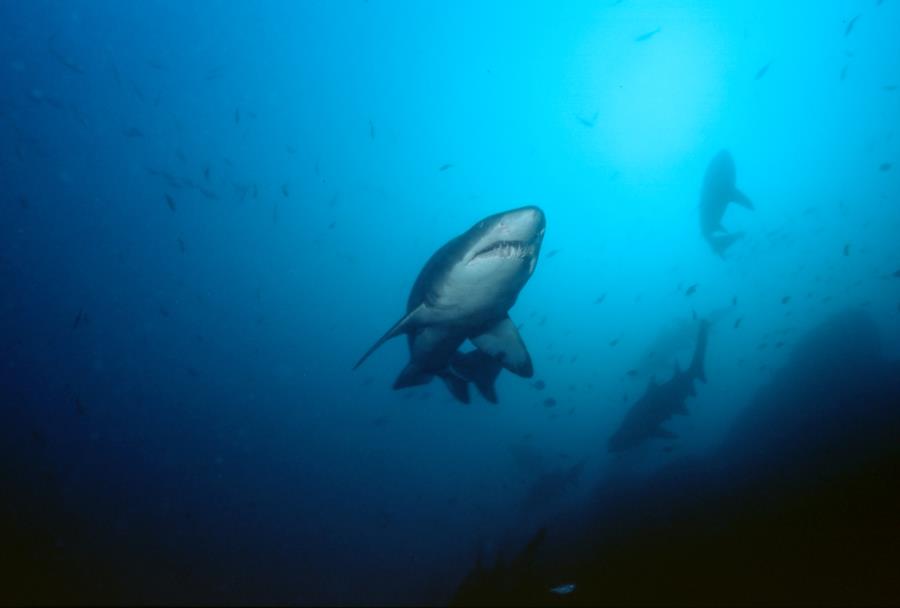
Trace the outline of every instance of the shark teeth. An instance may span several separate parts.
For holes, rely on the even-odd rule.
[[[500,241],[477,253],[472,259],[486,258],[527,259],[533,255],[533,245],[519,241]]]

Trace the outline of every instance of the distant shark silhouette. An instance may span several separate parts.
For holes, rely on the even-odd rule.
[[[443,380],[454,397],[465,404],[469,402],[468,382],[472,382],[487,400],[497,403],[494,381],[503,367],[522,377],[531,377],[534,373],[531,358],[508,312],[535,269],[545,229],[545,216],[538,207],[529,206],[489,216],[437,250],[421,270],[408,299],[407,314],[382,336],[361,358],[354,369],[387,340],[402,334],[407,335],[411,359],[393,384],[394,389],[426,384],[436,376]],[[462,355],[457,350],[467,338],[478,349]]]
[[[675,372],[670,380],[662,384],[657,384],[655,380],[651,379],[645,394],[631,406],[619,428],[609,439],[608,448],[610,452],[620,452],[634,447],[651,438],[674,439],[676,435],[661,425],[675,414],[687,415],[685,402],[687,398],[696,394],[693,382],[698,379],[705,382],[704,362],[709,328],[709,322],[704,320],[700,322],[694,354],[689,369],[681,371],[676,364]]]
[[[721,222],[729,203],[735,202],[749,209],[753,209],[753,203],[735,186],[736,174],[733,158],[727,150],[722,150],[710,162],[705,173],[701,193],[700,207],[699,205],[701,233],[716,254],[723,258],[726,249],[743,236],[742,232],[728,233]]]

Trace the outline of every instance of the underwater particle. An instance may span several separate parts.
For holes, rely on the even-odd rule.
[[[532,385],[535,389],[539,391],[543,390],[546,386],[545,382],[542,380],[536,380]]]
[[[545,257],[547,258],[551,258],[557,255],[562,250],[558,249],[553,249],[547,253]]]
[[[544,407],[551,408],[556,406],[557,402],[554,398],[550,397],[546,399],[543,402]]]
[[[239,107],[235,108],[234,115],[234,123],[239,125],[241,117]]]
[[[791,296],[784,296],[783,298],[782,296],[781,302],[782,304],[786,304],[790,302],[791,298]]]
[[[898,270],[894,272],[892,276],[895,278],[900,278],[900,269],[898,269]]]
[[[451,163],[446,163],[442,165],[437,169],[441,172],[443,172],[455,166]]]
[[[594,304],[602,304],[605,299],[607,294],[603,292],[594,302]]]
[[[615,347],[619,342],[620,341],[620,337],[617,337],[609,342],[609,346],[611,347]]]
[[[180,237],[178,237],[177,240],[178,246],[181,254],[184,254],[186,250],[185,244],[184,240]]]
[[[374,140],[376,135],[374,122],[371,118],[368,122],[369,126],[369,130],[370,140]]]
[[[840,80],[843,81],[845,80],[848,72],[849,66],[849,64],[845,64],[842,68],[840,74]]]
[[[631,369],[626,372],[626,375],[632,378],[636,377],[639,373],[637,369]]]
[[[890,171],[892,167],[892,163],[888,162],[884,162],[879,165],[879,171],[884,172]]]
[[[85,317],[84,309],[80,309],[75,318],[72,327],[73,330],[77,329],[84,321]]]
[[[19,203],[21,208],[26,210],[29,206],[29,202],[28,198],[24,195],[19,196]]]
[[[850,252],[850,243],[846,243],[843,249],[843,255],[845,256],[849,256]]]
[[[176,212],[176,203],[172,196],[167,193],[165,193],[165,200],[167,205],[170,210],[174,213]]]
[[[735,320],[733,327],[736,329],[740,327],[742,320],[742,318],[739,318]]]
[[[687,288],[685,292],[685,296],[689,296],[695,293],[697,289],[698,285],[699,284],[693,284]]]
[[[288,185],[287,183],[283,183],[281,187],[281,191],[284,197],[288,197],[289,195],[289,190]]]
[[[143,137],[143,132],[139,129],[135,127],[130,127],[126,129],[123,132],[126,137],[134,139],[135,138],[139,138]]]

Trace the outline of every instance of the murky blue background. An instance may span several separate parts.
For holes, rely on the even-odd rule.
[[[581,503],[608,474],[643,475],[682,455],[701,457],[722,442],[727,430],[805,332],[846,307],[863,309],[878,330],[887,358],[900,358],[900,145],[900,2],[381,2],[73,2],[0,2],[0,315],[3,466],[7,497],[3,528],[16,540],[6,557],[21,581],[21,596],[39,601],[361,603],[447,602],[481,547],[519,546],[540,524]],[[407,359],[405,340],[392,340],[354,373],[351,364],[402,315],[415,276],[434,250],[487,215],[526,204],[538,204],[547,215],[547,232],[537,269],[511,312],[535,361],[534,380],[500,374],[500,405],[455,403],[441,384],[394,392],[390,386]],[[670,350],[684,365],[693,346],[692,315],[720,317],[710,334],[706,383],[673,424],[677,442],[652,441],[618,458],[608,455],[605,442],[648,381],[640,366],[661,332],[671,331]],[[747,233],[720,260],[700,237],[697,213],[700,185],[708,161],[723,147],[735,157],[738,184],[757,208],[729,208],[724,225]],[[578,481],[530,500],[537,479],[580,464]],[[653,373],[666,379],[671,359]]]

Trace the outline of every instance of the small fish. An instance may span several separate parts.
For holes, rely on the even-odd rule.
[[[135,127],[130,127],[124,130],[124,135],[129,138],[139,138],[143,137],[142,131]]]
[[[85,416],[87,413],[87,409],[81,400],[79,395],[75,395],[75,410],[78,416]]]
[[[689,296],[695,293],[697,289],[698,285],[699,284],[693,284],[687,288],[685,292],[685,296]]]
[[[289,195],[289,190],[288,185],[289,184],[285,183],[281,185],[281,191],[284,197],[288,197]]]
[[[760,80],[767,72],[772,64],[772,61],[770,61],[762,66],[756,73],[753,80]]]
[[[642,42],[648,40],[657,34],[661,31],[661,27],[657,27],[656,29],[645,33],[638,36],[634,38],[634,42]]]
[[[83,323],[84,319],[84,310],[80,309],[75,318],[72,326],[72,330],[76,329]]]
[[[439,171],[441,171],[442,172],[454,167],[455,166],[451,163],[448,163],[444,164],[439,167]]]
[[[892,163],[886,162],[885,162],[879,165],[879,171],[884,172],[890,171],[892,167]]]
[[[742,318],[739,318],[735,320],[733,327],[736,329],[740,327],[742,320]]]
[[[370,119],[368,123],[369,125],[369,130],[370,140],[374,140],[376,136],[375,127],[374,123],[372,119]]]
[[[285,147],[286,152],[291,155],[294,155],[297,151],[295,147],[289,144],[286,144]]]
[[[606,293],[602,293],[595,301],[594,304],[602,304],[605,299],[607,294]]]
[[[210,168],[208,165],[204,167],[203,171],[203,175],[206,181],[210,181]]]
[[[274,224],[277,224],[279,219],[278,209],[278,205],[277,204],[273,206],[272,216],[272,220]]]
[[[732,306],[737,306],[738,303],[738,299],[736,295],[732,297]]]
[[[172,196],[167,193],[165,193],[165,200],[167,205],[170,210],[174,213],[176,212],[176,203]]]
[[[894,272],[892,276],[895,278],[900,278],[900,269],[898,269],[898,270]]]
[[[626,372],[626,376],[632,377],[632,378],[637,376],[639,372],[638,371],[637,369],[631,369]]]
[[[858,14],[851,19],[848,23],[845,29],[844,36],[848,36],[852,31],[858,19],[860,18],[861,14]]]
[[[790,296],[785,296],[781,299],[781,303],[784,304],[786,304],[790,302],[791,298]]]
[[[843,255],[845,256],[849,256],[850,252],[850,246],[852,246],[848,243],[844,245],[843,251]]]
[[[848,72],[849,66],[849,64],[845,64],[847,65],[844,65],[840,73],[840,80],[843,81],[845,80]]]
[[[223,74],[223,67],[216,66],[207,70],[205,76],[205,81],[211,81],[220,78]]]
[[[576,115],[577,120],[584,126],[589,128],[593,128],[600,113],[596,111],[590,119],[585,118],[580,115]]]
[[[558,254],[562,250],[558,249],[553,249],[547,253],[545,257],[547,258],[551,258]]]
[[[897,86],[895,85],[882,85],[882,90],[886,92],[893,92],[897,90]]]
[[[78,74],[85,74],[85,68],[79,64],[69,56],[59,51],[55,46],[54,42],[57,35],[55,34],[48,39],[48,48],[50,52],[57,61],[65,67]]]
[[[194,377],[199,377],[200,374],[199,371],[192,367],[187,367],[186,370],[189,376]]]
[[[619,342],[620,340],[621,339],[617,337],[609,342],[609,346],[611,347],[615,347]]]
[[[235,124],[239,124],[241,119],[240,110],[239,108],[236,108],[234,112],[234,122]]]
[[[381,416],[373,420],[372,425],[378,427],[382,427],[386,425],[390,421],[390,417],[386,416]]]
[[[180,237],[178,237],[177,240],[178,246],[181,254],[184,254],[186,250],[185,244],[184,240]]]
[[[543,405],[548,408],[556,407],[557,403],[557,402],[554,398],[550,397],[551,398],[548,398],[543,401]]]
[[[27,197],[23,195],[19,197],[19,203],[21,208],[26,210],[29,206],[29,201]]]
[[[164,317],[164,318],[168,318],[170,316],[170,312],[169,311],[164,305],[160,304],[159,309],[160,315]]]
[[[568,583],[550,589],[550,592],[559,595],[566,595],[570,594],[575,591],[576,587],[575,583]]]
[[[533,383],[532,382],[533,389],[534,388],[539,391],[543,390],[546,386],[545,382],[542,380],[538,380]]]

